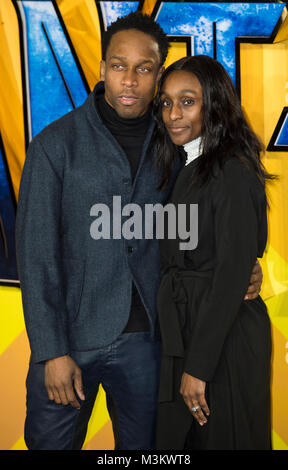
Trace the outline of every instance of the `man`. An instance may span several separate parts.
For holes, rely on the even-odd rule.
[[[31,358],[27,380],[27,414],[25,426],[25,440],[29,449],[52,449],[65,450],[81,448],[95,395],[101,382],[107,394],[107,403],[113,425],[116,449],[154,449],[154,443],[159,367],[159,335],[157,325],[156,297],[160,279],[158,243],[156,239],[129,239],[117,234],[112,237],[95,239],[92,228],[95,204],[103,204],[113,211],[113,196],[120,196],[122,206],[132,202],[144,209],[145,204],[165,204],[180,167],[180,159],[165,191],[159,191],[160,174],[153,164],[153,151],[150,145],[154,127],[151,111],[151,103],[168,51],[168,40],[162,30],[150,17],[133,13],[124,18],[119,19],[108,28],[103,43],[103,59],[101,63],[101,78],[105,81],[99,83],[83,105],[45,128],[30,144],[22,176],[16,226],[17,254],[25,318],[31,349]],[[119,209],[113,215],[111,225],[114,229],[123,218]],[[259,289],[258,283],[249,289]]]

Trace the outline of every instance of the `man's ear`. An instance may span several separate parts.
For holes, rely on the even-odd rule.
[[[105,74],[106,64],[105,60],[101,60],[100,65],[100,79],[101,81],[105,81]]]

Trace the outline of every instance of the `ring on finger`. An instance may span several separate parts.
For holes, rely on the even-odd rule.
[[[192,413],[193,412],[196,412],[200,407],[200,405],[198,405],[191,408]]]

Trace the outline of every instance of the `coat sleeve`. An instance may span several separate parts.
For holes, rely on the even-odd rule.
[[[60,246],[61,238],[60,228],[61,214],[62,179],[53,166],[38,137],[30,143],[24,166],[21,180],[16,220],[16,247],[18,271],[22,296],[23,308],[27,332],[30,343],[33,361],[38,362],[63,355],[69,351],[65,323],[65,304]]]
[[[225,340],[236,317],[247,290],[252,270],[258,255],[258,223],[259,209],[255,203],[251,189],[251,179],[247,171],[240,162],[234,163],[227,162],[220,173],[213,196],[213,204],[215,256],[215,266],[211,285],[206,295],[201,301],[194,329],[185,352],[185,372],[204,381],[211,381],[215,372]],[[264,191],[255,177],[253,180],[261,193],[262,199],[266,201]],[[266,219],[266,203],[264,213]]]

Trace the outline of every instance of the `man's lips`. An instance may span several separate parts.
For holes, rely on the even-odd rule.
[[[132,95],[121,95],[120,97],[119,95],[119,100],[122,104],[130,106],[131,105],[135,104],[139,99],[139,98]]]

